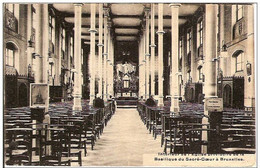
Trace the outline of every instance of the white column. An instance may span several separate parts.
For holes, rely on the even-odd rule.
[[[139,47],[139,98],[143,97],[144,99],[145,88],[144,90],[145,76],[145,72],[144,74],[145,66],[144,57],[143,57],[144,55],[143,50],[144,52],[143,47],[143,41],[144,43],[143,38],[144,40],[143,36],[140,36]]]
[[[107,64],[108,48],[108,29],[107,25],[108,19],[108,14],[109,10],[106,6],[104,9],[104,54],[103,52],[104,60],[104,66],[103,64],[104,68],[103,67],[104,71],[104,75],[103,73],[104,77],[104,82],[103,89],[104,87],[103,93],[103,97],[104,101],[107,101]]]
[[[74,11],[75,15],[74,18],[75,22],[74,29],[74,64],[75,68],[74,79],[74,89],[73,95],[74,99],[73,110],[82,110],[81,101],[82,94],[81,79],[81,28],[82,8],[82,4],[75,4],[74,7]]]
[[[176,113],[180,112],[179,111],[179,96],[180,98],[179,91],[179,81],[178,83],[179,77],[179,67],[178,69],[179,63],[179,58],[178,54],[179,46],[178,48],[179,34],[179,26],[178,22],[179,16],[179,8],[180,4],[170,4],[172,17],[171,20],[171,47],[172,45],[171,52],[171,58],[172,56],[171,65],[171,75],[172,73],[171,80],[171,104],[170,111]]]
[[[225,4],[220,4],[219,6],[220,10],[219,14],[220,22],[219,29],[220,27],[220,51],[222,51],[222,46],[225,44],[222,42],[225,42]],[[227,68],[229,68],[229,67],[225,65],[228,64],[227,59],[227,58],[221,56],[221,58],[219,60],[220,67],[223,73],[223,76],[227,76]]]
[[[36,19],[38,22],[39,23],[35,25],[35,69],[35,83],[42,83],[42,58],[40,58],[40,57],[42,53],[42,27],[41,29],[42,23],[42,19],[41,15],[42,13],[41,9],[41,4],[35,4],[36,15]]]
[[[91,5],[91,27],[89,31],[90,33],[91,39],[90,46],[91,68],[90,75],[91,73],[90,82],[90,105],[93,105],[93,101],[95,98],[95,74],[96,70],[95,65],[96,65],[95,56],[95,33],[97,32],[95,28],[95,22],[96,10],[96,6],[93,2]]]
[[[49,50],[49,37],[48,39],[49,33],[49,19],[48,4],[42,4],[43,10],[43,22],[42,29],[43,29],[42,36],[45,37],[41,40],[43,40],[42,44],[43,50],[42,48],[43,64],[42,62],[43,69],[42,74],[43,72],[43,80],[42,78],[43,83],[48,83],[48,67],[49,63],[48,60],[49,54],[48,56]]]
[[[206,4],[205,7],[205,44],[204,42],[205,48],[205,81],[204,85],[205,89],[205,99],[209,99],[212,98],[217,97],[216,86],[216,62],[212,60],[216,59],[217,53],[217,5],[213,4]],[[203,131],[202,136],[202,140],[203,140],[207,141],[208,137],[207,131]],[[207,124],[209,123],[208,118],[204,117],[202,121],[203,124]],[[207,153],[207,146],[202,146],[202,153]],[[206,102],[204,105],[204,113],[207,117],[208,116],[208,112],[206,109]]]
[[[141,48],[141,52],[142,64],[143,64],[141,68],[142,84],[142,93],[143,99],[145,99],[146,91],[146,82],[145,84],[146,78],[145,79],[146,75],[145,71],[146,73],[146,69],[145,54],[145,32],[143,29],[142,43]]]
[[[184,38],[182,38],[182,43],[181,41],[182,45],[182,52],[181,50],[182,54],[182,83],[183,81],[182,86],[182,100],[185,100],[185,86],[187,73],[187,69],[185,65],[186,61],[186,57],[184,56],[186,52],[184,45]]]
[[[32,34],[32,12],[31,14],[32,8],[32,4],[28,4],[27,9],[28,13],[27,14],[27,28],[28,26],[27,31],[27,40],[28,42],[31,38]],[[32,47],[29,47],[27,46],[27,68],[30,63],[31,67],[32,67]],[[28,75],[28,68],[27,69],[26,72]]]
[[[156,48],[155,41],[155,17],[154,19],[155,13],[155,4],[151,4],[151,46],[150,44],[151,50],[151,63],[150,65],[151,69],[150,67],[151,73],[151,95],[154,96],[155,94],[155,46]]]
[[[111,76],[112,74],[111,79],[111,94],[114,98],[114,46],[113,39],[111,36]]]
[[[165,32],[163,30],[163,5],[164,4],[160,3],[158,5],[158,32],[157,30],[158,36],[158,62],[159,66],[158,75],[158,91],[159,97],[158,104],[159,106],[163,106],[164,105],[163,100],[163,67],[163,35]]]
[[[99,5],[99,45],[98,43],[99,53],[98,51],[99,55],[98,67],[99,71],[99,83],[98,92],[99,96],[102,96],[103,92],[102,93],[103,88],[102,81],[103,81],[102,76],[103,71],[102,73],[103,65],[102,67],[103,62],[102,64],[103,60],[102,62],[103,46],[104,46],[103,43],[103,5],[101,2]]]
[[[42,34],[44,38],[42,38],[42,72],[42,82],[46,84],[48,83],[48,69],[49,63],[48,59],[49,55],[49,37],[48,39],[49,33],[49,19],[48,21],[49,15],[48,8],[48,4],[42,4],[43,12],[42,11],[43,17],[42,27],[43,31]],[[47,97],[47,108],[45,109],[46,113],[48,111],[49,103],[49,97]],[[50,122],[49,120],[48,122]]]
[[[108,55],[108,58],[106,63],[107,65],[107,70],[106,68],[107,74],[110,76],[108,77],[107,78],[107,98],[109,98],[111,94],[111,64],[110,66],[111,60],[111,30],[110,32],[111,28],[111,23],[109,20],[108,25],[108,40],[107,38],[108,44],[107,43],[108,49],[107,47],[108,51],[107,49],[108,53],[107,51]]]
[[[143,48],[142,52],[144,67],[143,71],[144,79],[144,84],[143,82],[144,90],[144,94],[143,98],[146,99],[147,99],[147,72],[146,74],[147,70],[147,62],[145,54],[146,52],[146,30],[144,26],[143,29],[143,45],[142,50]]]
[[[138,46],[138,64],[139,62],[138,66],[139,76],[138,80],[139,84],[138,91],[138,96],[140,99],[142,95],[141,90],[142,92],[141,87],[141,81],[142,83],[141,72],[142,61],[141,54],[141,42],[142,44],[141,36],[139,37]]]
[[[150,61],[149,62],[150,57],[149,44],[149,37],[150,33],[149,26],[149,18],[150,8],[146,7],[145,7],[144,11],[145,9],[146,21],[146,38],[145,51],[146,67],[146,96],[144,97],[149,98],[150,94],[150,67],[149,63]]]
[[[246,8],[247,6],[247,14],[245,19],[247,20],[247,33],[248,35],[246,44],[247,46],[245,53],[245,60],[244,71],[245,75],[244,78],[245,82],[244,87],[245,85],[244,96],[245,100],[244,101],[244,105],[247,107],[255,107],[255,57],[254,48],[255,50],[254,43],[254,17],[254,5],[247,5],[243,7]],[[251,75],[247,74],[247,64],[251,64]]]
[[[41,67],[42,59],[39,57],[41,53],[42,49],[42,32],[41,25],[42,21],[41,14],[41,4],[35,4],[34,6],[36,11],[37,11],[35,16],[37,17],[35,19],[38,21],[36,25],[35,23],[35,55],[37,55],[34,59],[34,68],[35,72],[34,73],[35,83],[42,83],[42,71]],[[33,139],[32,142],[32,147],[39,147],[39,141],[38,141],[35,139]],[[40,126],[33,125],[32,127],[34,128],[38,128]],[[39,123],[38,121],[34,120],[33,119],[33,123]],[[33,132],[34,136],[36,134],[36,130],[34,130]],[[35,154],[35,152],[32,153]]]

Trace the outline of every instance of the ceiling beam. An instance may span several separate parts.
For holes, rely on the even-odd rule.
[[[116,36],[128,36],[135,37],[139,35],[137,34],[129,34],[119,33],[115,33]],[[81,33],[82,36],[90,36],[90,33]],[[99,35],[97,32],[96,35]],[[103,32],[102,35],[104,35]]]
[[[82,36],[90,36],[90,33],[81,33]],[[94,34],[99,35],[99,33],[97,32]],[[104,35],[104,33],[101,34]]]
[[[129,34],[125,33],[127,34],[121,33],[116,33],[116,36],[139,36],[136,34]]]
[[[113,28],[118,29],[136,29],[141,30],[141,26],[140,25],[136,26],[119,26],[115,25],[114,27],[113,25]],[[82,25],[82,28],[90,28],[90,25]],[[163,26],[163,29],[171,29],[171,26]],[[158,29],[158,26],[155,26],[155,29]],[[96,27],[97,28],[99,28],[97,24]]]
[[[91,42],[91,41],[86,39],[82,39],[83,42]],[[96,39],[95,42],[98,42],[100,40]]]
[[[140,25],[136,26],[123,26],[115,25],[114,28],[127,29],[140,29],[141,28]]]
[[[122,18],[129,18],[138,19],[142,20],[143,17],[140,15],[111,15],[111,19]],[[65,17],[74,17],[74,13],[62,12],[62,16]],[[91,16],[90,14],[86,13],[82,13],[82,18],[90,18]],[[188,15],[186,16],[179,16],[179,19],[188,19],[193,15]],[[164,14],[163,19],[171,19],[171,15],[165,15]],[[158,15],[155,15],[155,19],[158,19]],[[99,18],[99,16],[100,15],[96,14],[96,18]]]
[[[62,12],[63,17],[74,17],[74,13]],[[82,17],[91,17],[91,14],[89,13],[82,13]],[[100,17],[98,16],[100,15],[96,14],[96,18]]]
[[[141,26],[116,26],[113,28],[118,29],[136,29],[141,30]],[[163,26],[163,29],[171,29],[171,26]],[[158,29],[158,26],[155,26],[155,29]]]
[[[130,18],[141,19],[142,16],[140,15],[112,15],[111,19],[112,17],[112,19],[119,18]]]
[[[139,15],[114,15],[113,14],[112,19],[117,18],[131,18],[138,19],[142,20],[143,16]],[[192,16],[190,15],[186,15],[188,16],[179,16],[179,19],[187,19]],[[165,15],[164,14],[163,19],[171,19],[171,15]],[[155,15],[155,19],[158,19],[158,15]]]
[[[139,40],[135,39],[133,40],[115,40],[118,42],[135,42]]]

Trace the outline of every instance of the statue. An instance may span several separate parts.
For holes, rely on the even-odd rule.
[[[42,96],[40,93],[40,89],[37,96],[36,95],[36,100],[35,104],[44,104]]]

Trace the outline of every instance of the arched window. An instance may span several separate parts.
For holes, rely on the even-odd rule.
[[[237,21],[243,18],[243,5],[236,5],[236,21]]]
[[[65,35],[66,31],[65,33],[65,28],[61,27],[61,51],[62,57],[61,55],[62,59],[65,59]]]
[[[50,13],[49,18],[49,39],[50,43],[49,50],[51,53],[54,53],[55,37],[55,18],[53,13]]]
[[[188,55],[191,51],[191,41],[192,39],[191,34],[191,30],[188,30],[187,35],[187,53]]]
[[[244,57],[244,52],[243,51],[239,51],[234,54],[235,59],[235,63],[236,71],[237,72],[243,71],[243,67],[244,59],[243,61]]]
[[[203,80],[203,77],[202,66],[199,66],[198,69],[199,80]]]
[[[198,36],[197,34],[198,39],[197,43],[198,47],[202,46],[203,44],[203,19],[200,19],[197,25],[197,32]]]
[[[9,42],[6,44],[5,58],[6,56],[6,65],[13,66],[14,68],[15,62],[14,64],[15,59],[15,55],[17,50],[17,48],[13,43]]]

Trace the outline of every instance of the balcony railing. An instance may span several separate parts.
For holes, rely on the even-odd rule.
[[[191,52],[189,52],[187,56],[187,59],[186,66],[190,67],[191,65]]]
[[[203,45],[200,45],[198,48],[198,59],[203,60]]]
[[[245,19],[243,18],[239,20],[235,23],[235,24],[233,28],[233,35],[234,39],[235,39],[241,36],[242,35],[246,34],[247,30],[246,32],[246,26]]]
[[[15,32],[18,32],[18,21],[16,17],[15,17],[13,13],[6,9],[5,12],[5,27],[6,27],[11,30]]]
[[[33,47],[34,49],[35,45],[35,30],[32,26],[31,30],[31,34],[30,38],[28,42],[29,47]]]
[[[49,52],[53,54],[54,54],[54,45],[50,39],[49,41]]]

